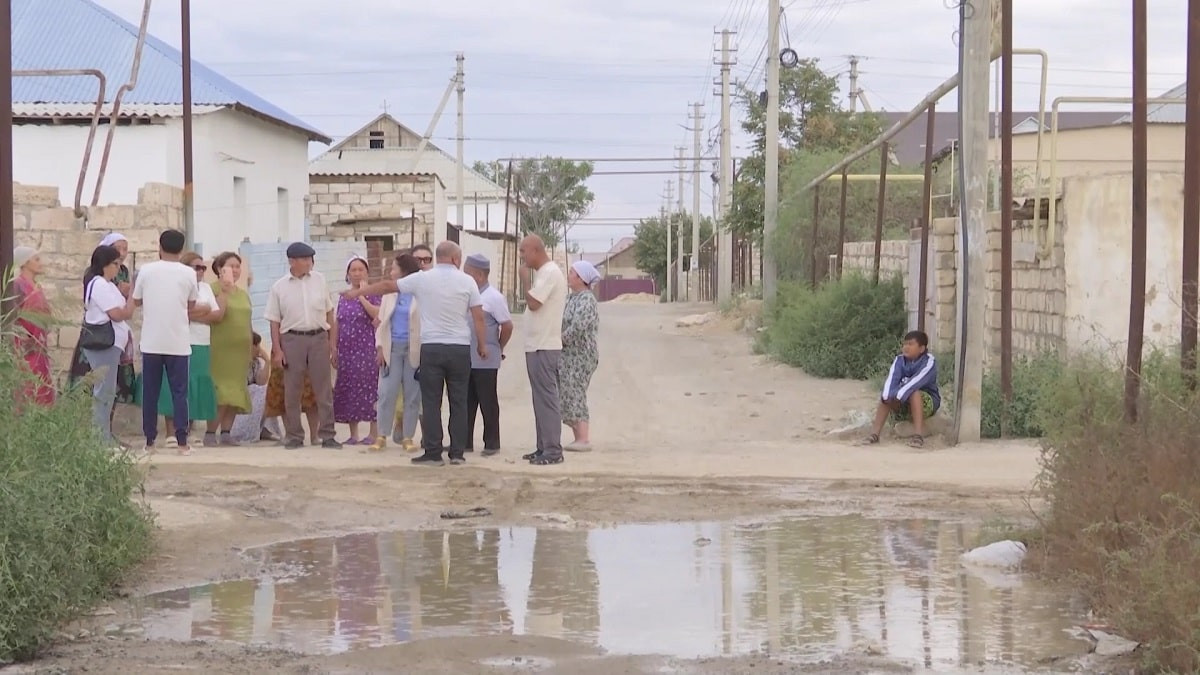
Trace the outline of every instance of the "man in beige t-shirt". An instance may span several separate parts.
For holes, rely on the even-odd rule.
[[[543,240],[536,235],[529,235],[520,242],[519,251],[523,264],[520,273],[527,309],[524,318],[525,347],[527,371],[531,387],[537,440],[536,451],[522,457],[535,465],[557,464],[563,461],[561,438],[562,423],[558,387],[558,373],[562,346],[561,329],[568,288],[565,276],[557,264],[550,259]]]

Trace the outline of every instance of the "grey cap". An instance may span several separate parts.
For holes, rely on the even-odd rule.
[[[315,257],[316,251],[309,245],[303,242],[296,242],[289,245],[285,252],[288,259],[308,258]]]
[[[488,258],[481,254],[472,254],[466,258],[465,265],[483,271],[490,271],[490,262]]]

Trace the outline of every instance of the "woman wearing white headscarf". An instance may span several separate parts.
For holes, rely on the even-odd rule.
[[[592,264],[581,260],[572,264],[568,273],[568,286],[571,293],[568,297],[563,315],[562,332],[562,348],[559,375],[560,404],[563,423],[571,428],[574,434],[574,441],[563,448],[569,451],[583,452],[591,450],[587,393],[591,378],[598,364],[598,303],[590,288],[600,279],[600,274]]]

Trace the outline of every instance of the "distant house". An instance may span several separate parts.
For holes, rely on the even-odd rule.
[[[94,77],[21,75],[20,71],[47,69],[99,69],[106,79],[102,121],[97,131],[82,202],[90,205],[117,89],[129,79],[139,29],[90,0],[15,0],[13,10],[14,175],[19,183],[58,186],[65,202],[73,199],[97,100],[98,80]],[[207,255],[237,247],[240,241],[285,241],[304,237],[304,199],[308,192],[308,143],[332,141],[322,132],[203,65],[193,62],[195,239]],[[98,203],[137,203],[138,189],[150,181],[183,187],[182,134],[182,57],[179,51],[153,36],[146,37],[135,87],[123,96]]]
[[[418,227],[428,229],[430,241],[442,241],[448,234],[434,225],[456,220],[456,199],[461,192],[465,201],[464,223],[453,224],[470,229],[505,231],[506,188],[468,167],[463,168],[464,182],[460,189],[457,183],[457,160],[431,142],[420,148],[422,137],[385,112],[312,161],[310,171],[314,186],[331,181],[359,185],[355,190],[364,191],[363,185],[377,185],[387,179],[394,185],[421,181],[441,183],[440,196],[431,203],[430,190],[421,189],[422,199],[409,197],[396,201],[382,200],[383,206],[415,205]],[[341,203],[328,197],[329,209],[319,208],[320,201],[314,198],[312,215],[319,226],[328,227],[360,213],[394,212],[398,209],[377,207],[381,203],[373,198],[365,204],[347,197],[351,203]],[[509,232],[516,232],[516,200],[509,195],[507,214]],[[388,190],[376,186],[375,194],[388,194]],[[400,215],[411,217],[413,208]],[[363,194],[372,194],[372,189],[366,189]],[[313,197],[318,198],[321,192],[315,191]],[[433,203],[428,209],[420,206]],[[326,232],[318,236],[333,236]]]
[[[636,262],[634,245],[636,241],[634,237],[624,237],[615,243],[597,266],[602,275],[610,279],[639,279],[650,278],[649,274],[639,269]]]

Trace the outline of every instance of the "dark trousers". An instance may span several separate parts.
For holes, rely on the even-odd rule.
[[[164,374],[171,394],[173,415],[176,439],[181,446],[187,445],[190,422],[188,402],[189,356],[142,353],[142,413],[143,429],[147,445],[153,445],[157,437],[158,420],[157,405],[160,395]]]
[[[462,458],[469,440],[468,403],[468,392],[471,375],[470,347],[466,345],[424,344],[420,350],[419,382],[422,398],[421,428],[422,432],[422,447],[426,456],[440,457],[442,453],[443,430],[441,424],[442,399],[444,393],[449,402],[449,430],[450,444],[447,452],[451,459]]]
[[[498,369],[471,369],[468,393],[468,435],[467,448],[473,448],[475,426],[477,415],[482,411],[484,449],[493,450],[500,448],[500,412],[498,394]]]

